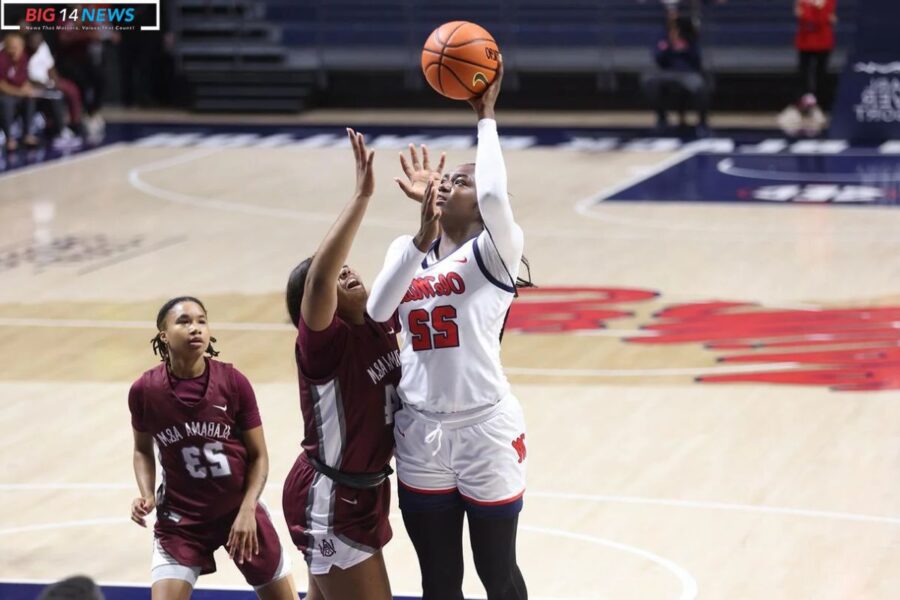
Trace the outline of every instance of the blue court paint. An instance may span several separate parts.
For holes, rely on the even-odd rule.
[[[689,156],[661,171],[597,200],[614,201],[692,202],[788,203],[900,205],[900,159],[896,156],[877,154],[850,148],[835,154],[778,154],[764,155],[740,153],[705,153]]]
[[[0,583],[0,599],[5,600],[35,600],[47,584],[29,583],[8,583]],[[192,600],[256,600],[257,596],[252,589],[241,590],[195,589],[192,594]],[[102,590],[106,600],[146,600],[150,595],[149,587],[143,586],[101,586]],[[400,596],[395,596],[394,600],[421,600],[417,597]],[[305,593],[301,593],[300,598],[305,597]]]

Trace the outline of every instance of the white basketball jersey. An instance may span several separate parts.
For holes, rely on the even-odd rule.
[[[488,235],[483,232],[439,261],[435,255],[437,241],[427,253],[398,309],[402,332],[401,354],[402,372],[399,393],[403,402],[419,410],[437,413],[461,412],[495,404],[509,393],[509,384],[502,370],[500,359],[500,336],[506,315],[514,296],[513,280],[519,264],[505,265],[511,270],[508,275]]]

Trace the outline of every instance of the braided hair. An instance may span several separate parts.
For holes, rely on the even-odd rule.
[[[507,268],[507,274],[513,282],[514,294],[514,299],[519,297],[518,289],[525,288],[534,288],[539,287],[531,280],[530,264],[527,258],[523,255],[521,258],[521,262],[525,269],[525,276],[519,275],[513,280],[513,279]],[[507,309],[499,335],[499,341],[502,342],[506,326],[512,306]],[[501,257],[504,269],[506,266]]]
[[[524,267],[525,275],[522,277],[522,270],[516,278],[514,288],[515,286],[516,292],[515,297],[518,297],[518,289],[525,288],[534,288],[539,287],[535,284],[534,284],[531,277],[530,264],[529,260],[523,255],[521,258],[521,262]]]
[[[205,315],[207,311],[203,303],[197,298],[190,296],[179,296],[169,300],[159,309],[156,321],[158,332],[150,341],[154,354],[160,356],[162,362],[169,363],[169,349],[161,337],[166,317],[171,309],[176,305],[183,302],[193,302],[200,306]],[[217,357],[220,353],[213,348],[212,343],[217,342],[216,338],[211,337],[209,345],[205,352],[212,357]]]

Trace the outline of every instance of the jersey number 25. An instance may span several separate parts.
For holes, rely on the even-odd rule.
[[[209,476],[216,477],[223,477],[231,475],[231,470],[221,442],[208,442],[202,448],[194,447],[182,447],[182,456],[185,462],[185,466],[192,477],[201,479]],[[201,459],[201,454],[207,460],[205,465]]]

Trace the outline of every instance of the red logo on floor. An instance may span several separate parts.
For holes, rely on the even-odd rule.
[[[631,312],[612,307],[608,305],[643,301],[657,297],[656,292],[642,290],[578,287],[541,287],[519,289],[520,299],[514,302],[506,326],[507,330],[528,333],[552,333],[601,329],[606,327],[606,321],[618,318],[633,316]]]
[[[827,386],[836,391],[862,391],[900,389],[900,329],[894,325],[900,321],[900,307],[780,309],[739,302],[710,301],[669,306],[654,314],[651,322],[639,327],[649,335],[622,339],[628,343],[650,345],[703,344],[706,349],[717,352],[719,363],[760,364],[760,371],[703,376],[696,380],[703,383],[760,383]],[[660,295],[652,291],[631,289],[557,287],[520,290],[521,298],[512,304],[507,330],[530,334],[590,331],[607,328],[607,321],[635,316],[628,305],[656,298]]]

